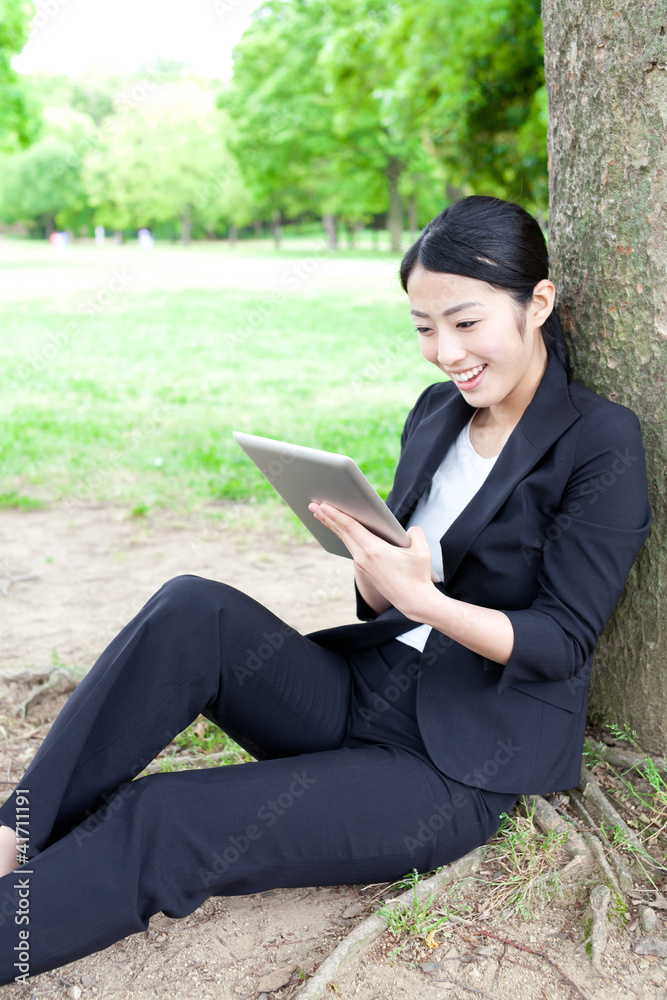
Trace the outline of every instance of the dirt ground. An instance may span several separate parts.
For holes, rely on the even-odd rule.
[[[257,599],[302,632],[355,620],[351,562],[325,553],[317,544],[280,543],[266,533],[216,528],[204,513],[187,517],[157,511],[144,518],[131,518],[125,510],[105,504],[23,512],[0,510],[0,671],[67,665],[86,670],[111,638],[166,580],[181,573],[193,573],[231,583]],[[626,929],[613,919],[600,973],[593,970],[584,945],[587,897],[586,874],[576,870],[563,880],[564,891],[528,921],[502,913],[489,889],[493,875],[492,862],[485,861],[483,869],[455,887],[453,908],[470,922],[449,923],[430,949],[423,943],[404,946],[388,931],[352,961],[326,992],[343,1000],[414,1000],[442,995],[458,1000],[478,996],[501,1000],[550,1000],[580,996],[592,1000],[667,1000],[667,960],[634,952],[643,931],[632,908]],[[263,995],[289,999],[342,938],[379,904],[379,894],[388,887],[341,887],[277,890],[241,897],[211,898],[186,919],[175,920],[158,913],[148,929],[89,957],[29,981],[0,988],[0,1000],[123,997],[235,1000],[261,996],[261,978],[277,969],[285,969],[286,986]],[[21,776],[67,696],[66,690],[35,702],[25,720],[18,718],[11,702],[21,685],[0,687],[0,802]],[[667,939],[667,911],[657,898],[655,935]],[[566,983],[552,962],[579,988]]]

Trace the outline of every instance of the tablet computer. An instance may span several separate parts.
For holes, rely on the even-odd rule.
[[[232,431],[235,440],[322,546],[329,552],[351,558],[350,552],[334,532],[319,521],[308,508],[310,502],[326,502],[353,517],[375,534],[393,544],[410,547],[410,537],[353,460],[347,456],[250,434]]]

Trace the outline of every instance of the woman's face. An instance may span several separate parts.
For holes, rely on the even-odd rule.
[[[532,396],[546,369],[547,353],[539,328],[553,308],[553,284],[545,280],[536,286],[533,302],[524,309],[504,291],[497,291],[481,280],[445,273],[427,271],[418,264],[409,275],[407,290],[413,317],[418,333],[420,349],[424,358],[451,377],[468,402],[475,407],[510,406]],[[520,321],[524,328],[522,337],[519,327]]]

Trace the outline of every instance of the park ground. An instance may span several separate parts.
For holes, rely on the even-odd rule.
[[[408,338],[409,361],[386,347],[408,331],[405,300],[395,287],[396,259],[379,253],[335,258],[310,246],[234,254],[222,248],[168,248],[143,258],[134,247],[72,248],[67,259],[55,259],[44,246],[0,244],[5,280],[2,292],[5,450],[4,505],[0,515],[0,801],[19,779],[73,686],[104,646],[166,579],[192,572],[238,586],[302,632],[355,620],[351,562],[325,553],[268,495],[243,486],[249,469],[237,467],[238,481],[217,485],[228,454],[217,442],[237,420],[252,431],[281,397],[290,413],[284,424],[303,442],[314,427],[320,444],[367,455],[370,471],[384,490],[395,454],[379,440],[380,458],[350,430],[359,409],[377,410],[391,396],[386,432],[394,433],[421,387],[434,380]],[[667,969],[660,958],[639,955],[632,949],[641,932],[632,910],[625,921],[612,913],[601,969],[593,970],[584,942],[587,929],[586,873],[577,869],[551,879],[568,861],[558,843],[548,843],[518,808],[514,817],[514,860],[508,867],[501,838],[475,873],[453,885],[428,914],[415,914],[411,933],[387,931],[330,983],[330,995],[365,1000],[432,997],[554,1000],[582,995],[590,1000],[667,997]],[[286,889],[233,898],[212,898],[182,921],[155,915],[147,931],[23,985],[0,987],[0,1000],[139,996],[223,1000],[261,995],[262,977],[281,969],[286,984],[265,994],[290,999],[346,933],[404,885]],[[242,758],[230,743],[217,743],[207,761],[201,719],[189,740],[175,740],[152,767],[217,766]],[[667,901],[655,893],[644,897],[658,912],[657,934],[667,934]],[[291,375],[297,358],[319,387],[316,395]],[[221,343],[220,374],[212,368]],[[208,446],[196,451],[198,429]],[[109,295],[112,280],[126,285]],[[554,966],[578,985],[579,995]],[[520,838],[536,846],[519,850]]]

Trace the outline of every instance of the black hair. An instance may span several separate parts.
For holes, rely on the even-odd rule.
[[[430,271],[455,274],[484,281],[494,288],[508,292],[523,310],[531,300],[535,284],[548,277],[548,253],[545,239],[538,221],[518,204],[488,196],[470,196],[456,202],[444,209],[425,227],[416,241],[405,254],[400,265],[400,282],[406,293],[409,275],[417,264]],[[568,381],[572,380],[572,372],[562,324],[554,309],[541,328],[543,339],[548,352],[556,355],[566,370]],[[519,322],[521,334],[524,326]]]

